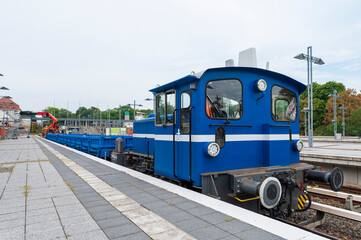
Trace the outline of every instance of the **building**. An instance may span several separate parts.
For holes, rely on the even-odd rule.
[[[2,97],[0,100],[0,122],[3,123],[3,122],[8,123],[12,123],[19,122],[21,118],[20,116],[20,112],[21,110],[18,104],[17,104],[10,98]]]

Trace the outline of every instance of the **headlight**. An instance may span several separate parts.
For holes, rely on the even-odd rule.
[[[300,140],[296,142],[294,142],[293,147],[295,151],[296,151],[296,150],[300,152],[300,150],[301,152],[304,146],[303,142]]]
[[[208,154],[212,157],[216,157],[219,153],[220,152],[220,148],[218,144],[216,143],[210,143],[208,146],[207,150]]]
[[[262,92],[266,90],[267,88],[267,84],[265,80],[263,79],[261,79],[257,81],[257,86],[258,90]]]
[[[297,150],[300,151],[303,149],[303,145],[304,146],[302,141],[300,139],[297,143]]]

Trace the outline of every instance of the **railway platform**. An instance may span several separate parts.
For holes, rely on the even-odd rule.
[[[323,239],[320,236],[218,200],[115,164],[37,137],[0,141],[0,239],[164,239]]]

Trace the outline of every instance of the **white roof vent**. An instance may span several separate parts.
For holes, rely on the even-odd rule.
[[[225,61],[226,68],[227,67],[234,67],[235,66],[234,61],[233,59],[229,59]]]
[[[256,54],[256,49],[254,48],[250,48],[243,51],[239,52],[239,57],[238,66],[243,67],[257,67]]]

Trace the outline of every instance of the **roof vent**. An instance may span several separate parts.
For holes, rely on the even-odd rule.
[[[250,48],[243,51],[239,52],[239,59],[238,66],[243,67],[257,67],[256,54],[256,49],[254,48]]]
[[[234,61],[233,59],[229,59],[225,61],[226,68],[227,67],[234,67],[235,66]]]

